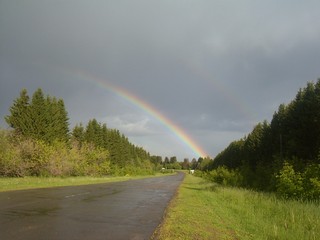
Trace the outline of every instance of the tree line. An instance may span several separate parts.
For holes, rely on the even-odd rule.
[[[319,199],[320,195],[320,79],[315,83],[309,82],[305,88],[299,90],[295,98],[287,105],[281,104],[278,109],[274,114],[270,123],[266,121],[257,124],[249,134],[241,139],[234,141],[225,149],[214,158],[207,166],[207,171],[212,171],[210,176],[218,182],[261,190],[274,191],[285,197],[292,198]]]
[[[71,134],[72,142],[76,143],[80,149],[84,143],[88,143],[100,148],[104,149],[109,152],[110,163],[111,163],[113,169],[124,169],[133,168],[130,170],[137,169],[147,169],[151,168],[151,157],[149,153],[141,147],[136,146],[130,142],[126,136],[116,129],[109,129],[106,124],[99,123],[96,119],[91,119],[85,127],[81,123],[76,125],[73,129]]]
[[[153,172],[155,167],[151,160],[151,156],[146,150],[131,143],[119,130],[107,128],[106,124],[101,124],[95,119],[90,120],[86,126],[78,123],[70,132],[68,114],[65,108],[64,100],[49,96],[45,96],[42,89],[38,88],[34,93],[30,99],[26,89],[21,90],[19,98],[15,99],[9,110],[10,114],[5,116],[5,120],[12,130],[8,131],[0,130],[0,176],[52,175],[54,176],[77,175],[99,175],[114,174],[118,175],[131,174],[148,174]]]

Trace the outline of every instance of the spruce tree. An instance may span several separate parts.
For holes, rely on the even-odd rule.
[[[29,97],[25,88],[20,92],[20,97],[15,100],[10,110],[11,115],[5,117],[6,122],[17,132],[25,136],[42,140],[48,143],[52,143],[56,140],[67,142],[69,138],[68,117],[65,108],[63,100],[58,100],[54,97],[47,96],[45,99],[42,89],[40,88],[34,92],[30,103],[29,101]]]
[[[30,114],[29,97],[26,89],[23,89],[20,93],[20,97],[15,100],[9,111],[10,111],[10,115],[6,116],[5,120],[11,128],[13,128],[16,132],[25,136],[28,136],[30,133],[31,123]]]
[[[102,142],[101,127],[99,123],[98,123],[96,119],[93,119],[88,122],[85,133],[85,140],[88,142],[93,144],[97,146],[101,146],[103,145]]]
[[[31,135],[33,138],[40,139],[46,141],[48,137],[46,135],[48,119],[49,119],[49,113],[45,110],[47,110],[46,103],[42,89],[38,88],[34,94],[33,94],[30,106],[30,115],[32,120],[31,129]]]
[[[76,141],[79,145],[79,147],[81,147],[85,139],[85,133],[84,128],[81,122],[78,126],[78,124],[73,128],[72,135],[72,139]]]
[[[46,100],[45,101],[45,109],[43,113],[45,115],[44,117],[46,125],[46,131],[43,137],[43,138],[46,142],[51,143],[57,140],[63,142],[68,142],[69,138],[69,126],[67,112],[65,109],[64,103],[62,99],[58,100],[54,97],[47,96]]]
[[[57,125],[57,137],[60,141],[67,142],[68,142],[69,138],[69,120],[67,110],[66,112],[64,101],[61,99],[59,99],[57,103],[57,117],[56,115],[57,121],[56,119]]]
[[[103,143],[102,147],[106,149],[109,149],[110,146],[109,141],[109,135],[108,131],[109,132],[107,128],[107,125],[105,124],[103,124],[101,129],[101,133],[102,143]]]

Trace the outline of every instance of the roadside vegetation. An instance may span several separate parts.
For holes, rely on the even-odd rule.
[[[259,239],[286,239],[290,240],[313,239],[320,239],[320,209],[319,204],[311,202],[304,202],[296,200],[287,200],[281,199],[273,194],[260,193],[255,191],[223,186],[212,182],[205,179],[187,174],[175,198],[171,203],[168,209],[163,223],[156,233],[156,237],[161,240],[168,239]]]

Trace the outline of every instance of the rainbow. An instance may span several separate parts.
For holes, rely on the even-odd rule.
[[[194,154],[199,157],[204,157],[209,156],[184,130],[154,107],[137,96],[133,94],[127,90],[119,87],[111,83],[104,79],[82,70],[68,70],[64,69],[64,70],[85,80],[89,80],[94,82],[101,87],[105,88],[112,91],[119,96],[133,104],[152,116],[156,119],[167,128],[182,142],[191,149]]]

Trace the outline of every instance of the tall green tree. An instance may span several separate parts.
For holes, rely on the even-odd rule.
[[[30,114],[30,109],[29,102],[30,100],[26,89],[23,89],[20,93],[20,97],[15,100],[14,100],[13,104],[10,108],[10,115],[6,116],[5,115],[5,120],[11,128],[12,128],[18,133],[23,135],[27,135],[30,134],[30,130],[32,122]]]
[[[52,143],[56,140],[60,141],[67,142],[69,138],[69,128],[67,112],[65,108],[63,100],[57,100],[54,96],[53,98],[49,96],[45,97],[41,88],[39,88],[34,93],[30,102],[27,90],[23,89],[20,94],[20,97],[16,99],[10,109],[11,114],[5,117],[8,124],[17,132],[22,135],[36,139],[42,140],[48,143]]]
[[[31,128],[31,137],[42,140],[47,140],[47,126],[49,117],[49,113],[47,110],[45,99],[42,89],[38,88],[34,93],[31,100],[30,109],[30,113],[32,121]]]
[[[85,133],[85,139],[86,141],[94,144],[97,146],[101,146],[103,145],[102,142],[101,127],[97,120],[95,119],[93,119],[88,122]]]
[[[57,110],[58,110],[56,114],[57,130],[58,136],[56,137],[62,141],[67,142],[69,139],[70,138],[69,133],[69,122],[68,113],[66,110],[64,102],[62,99],[59,99],[57,103]]]
[[[77,143],[79,148],[81,148],[81,147],[85,140],[85,131],[83,126],[81,122],[80,124],[77,124],[73,129],[71,134],[72,136],[72,140],[76,142]]]
[[[55,97],[52,98],[48,95],[45,103],[46,113],[46,132],[45,137],[47,142],[51,143],[56,140],[64,142],[68,142],[69,138],[69,127],[67,111],[66,111],[64,103],[62,99],[57,100]]]

